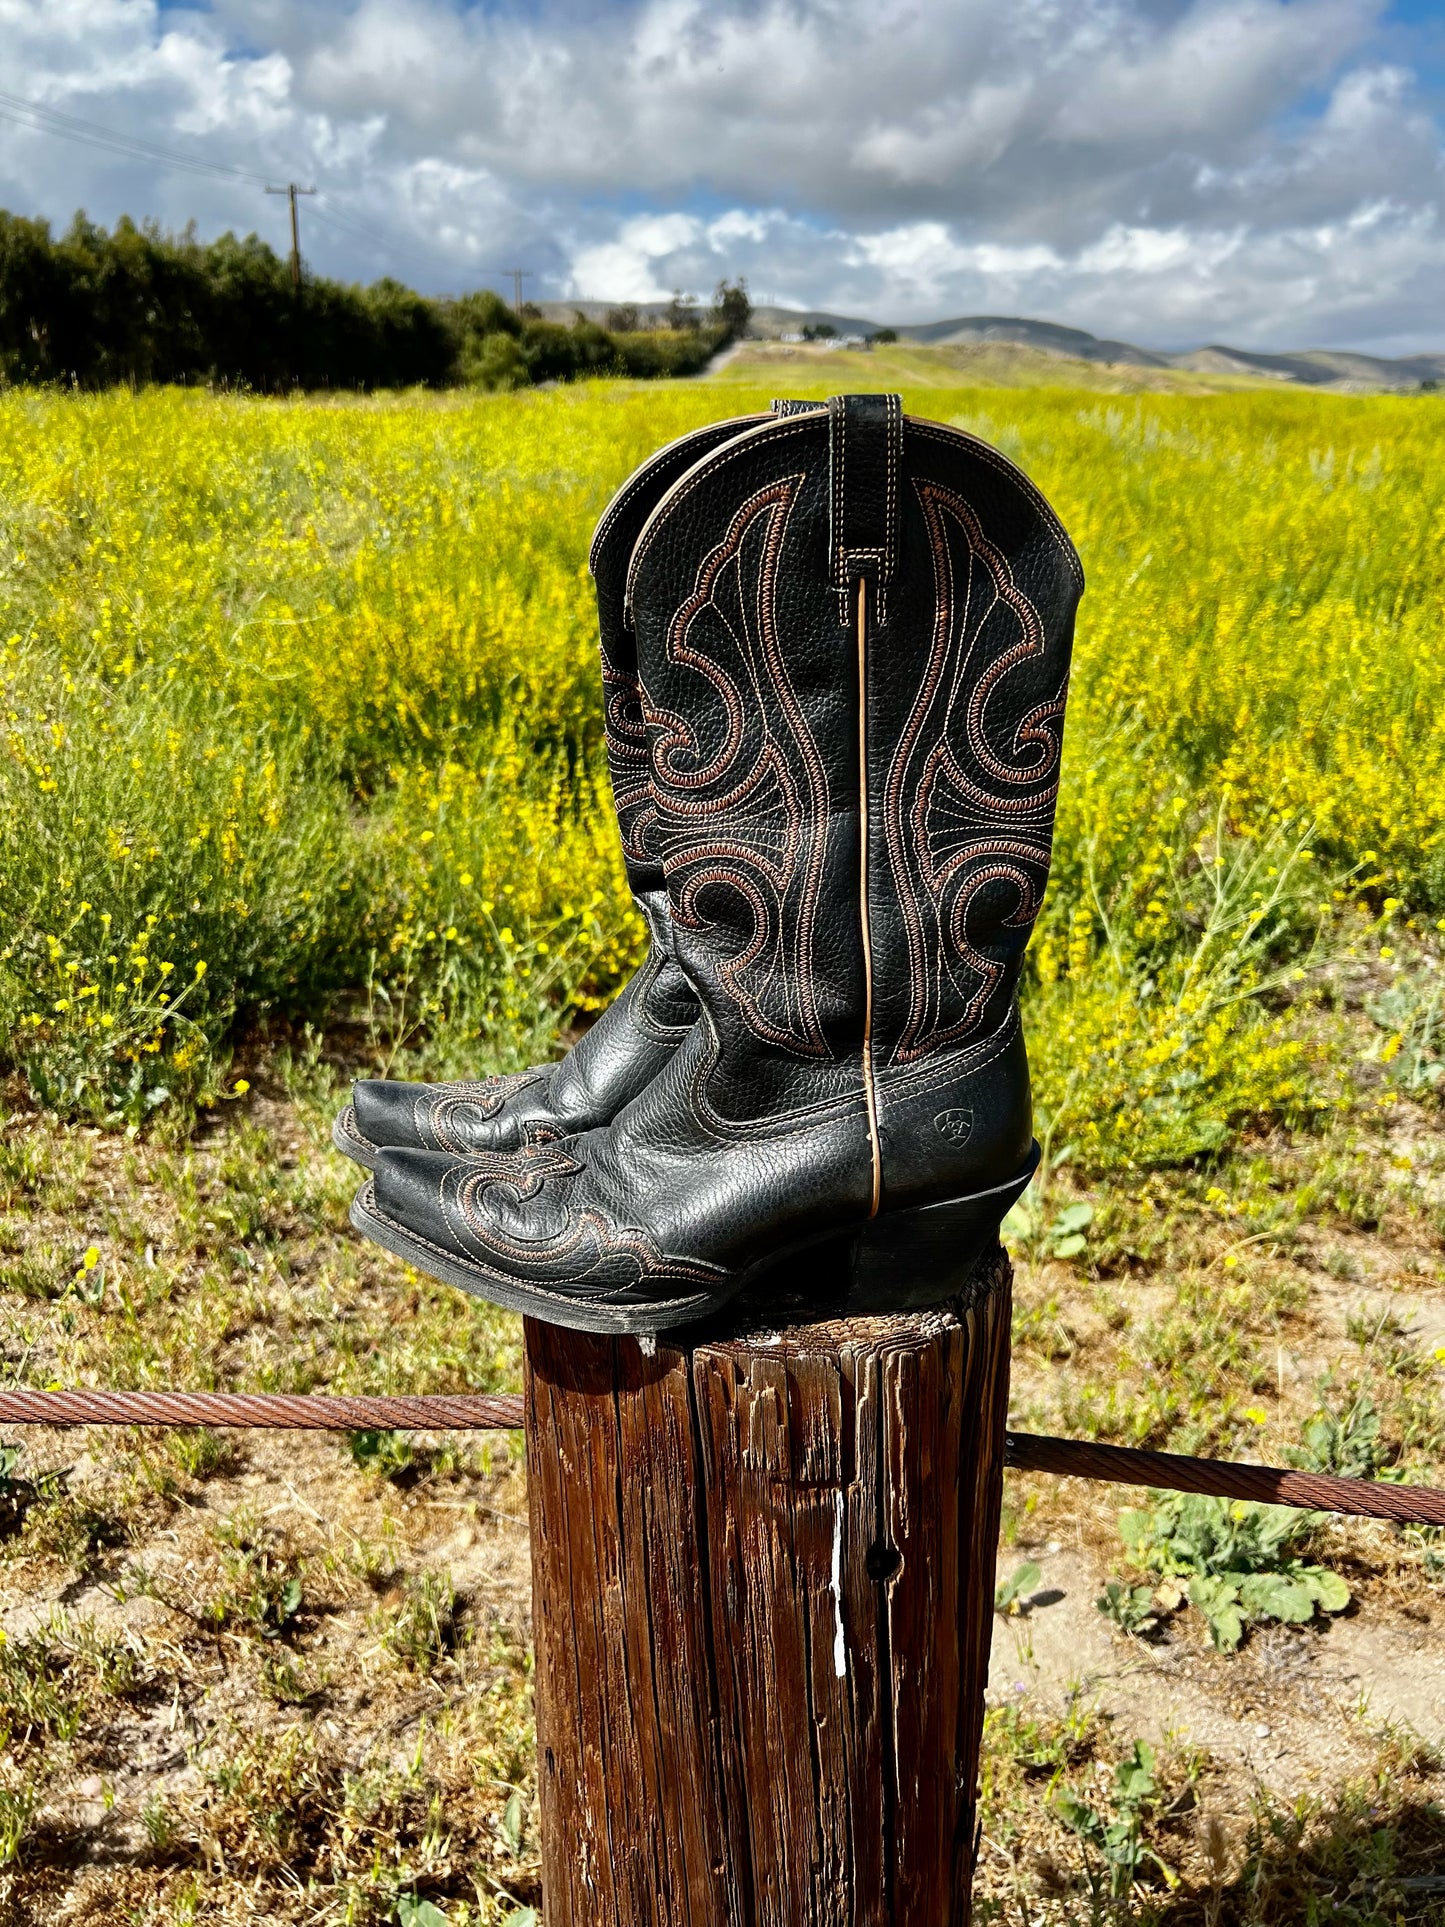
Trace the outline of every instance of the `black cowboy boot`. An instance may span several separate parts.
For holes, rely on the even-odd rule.
[[[657,812],[647,837],[666,873],[679,964],[701,1000],[703,1017],[648,1087],[605,1128],[504,1156],[388,1151],[353,1206],[353,1224],[426,1271],[531,1315],[591,1330],[649,1332],[705,1316],[748,1286],[854,1310],[920,1306],[955,1294],[1037,1164],[1015,989],[1048,870],[1073,621],[1083,579],[1070,541],[1036,490],[997,452],[950,428],[902,417],[894,397],[852,397],[741,433],[679,478],[642,527],[628,570]]]
[[[589,561],[597,592],[607,754],[630,888],[651,935],[648,954],[622,992],[562,1060],[510,1074],[444,1084],[361,1080],[333,1126],[333,1143],[358,1163],[372,1168],[381,1147],[402,1146],[459,1152],[512,1149],[526,1142],[564,1136],[607,1122],[650,1082],[696,1021],[698,1006],[690,985],[674,961],[663,870],[643,842],[652,814],[634,637],[624,606],[626,570],[635,538],[651,510],[675,479],[710,451],[766,417],[752,416],[704,427],[671,444],[645,462],[618,491],[595,531]]]

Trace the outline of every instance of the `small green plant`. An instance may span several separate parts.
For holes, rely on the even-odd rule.
[[[204,1426],[172,1428],[161,1435],[163,1448],[176,1466],[193,1479],[202,1480],[229,1467],[235,1459],[235,1442],[223,1433]]]
[[[1016,1617],[1025,1611],[1028,1598],[1038,1587],[1041,1577],[1041,1569],[1037,1563],[1029,1562],[1019,1566],[1008,1579],[1000,1582],[996,1587],[994,1601],[994,1612]]]
[[[448,1927],[447,1916],[432,1902],[412,1894],[398,1897],[396,1917],[399,1927]]]
[[[164,1852],[175,1840],[178,1830],[176,1818],[169,1804],[162,1794],[155,1794],[146,1800],[142,1808],[141,1820],[151,1845],[157,1852]]]
[[[1127,1635],[1141,1637],[1155,1630],[1159,1623],[1154,1588],[1147,1584],[1130,1587],[1118,1581],[1108,1581],[1103,1594],[1095,1600],[1096,1609]]]
[[[1085,1849],[1086,1867],[1095,1920],[1100,1919],[1104,1897],[1116,1902],[1128,1900],[1143,1863],[1151,1863],[1171,1886],[1176,1881],[1172,1870],[1143,1839],[1143,1825],[1148,1812],[1157,1802],[1159,1790],[1155,1774],[1155,1753],[1147,1742],[1137,1739],[1130,1754],[1114,1768],[1110,1801],[1093,1804],[1066,1788],[1055,1794],[1055,1810],[1063,1824],[1078,1837]]]
[[[199,1880],[194,1876],[190,1876],[171,1889],[169,1897],[170,1916],[169,1927],[196,1927],[202,1900],[202,1890]]]
[[[26,1512],[19,1548],[23,1553],[47,1555],[78,1569],[84,1569],[92,1553],[103,1546],[120,1543],[124,1531],[118,1522],[67,1489],[58,1477],[34,1486],[34,1501]]]
[[[280,1705],[304,1706],[316,1699],[318,1689],[310,1682],[303,1667],[284,1646],[272,1646],[263,1653],[259,1670],[259,1684],[268,1697]]]
[[[360,1430],[348,1434],[348,1446],[352,1460],[357,1467],[377,1477],[396,1480],[413,1468],[415,1456],[410,1434],[391,1430]]]
[[[1319,1516],[1282,1507],[1256,1505],[1193,1494],[1152,1494],[1157,1502],[1152,1510],[1130,1509],[1120,1513],[1120,1533],[1137,1567],[1182,1582],[1188,1601],[1204,1615],[1214,1647],[1227,1653],[1238,1649],[1248,1623],[1270,1620],[1303,1625],[1319,1610],[1329,1615],[1345,1610],[1351,1594],[1337,1573],[1305,1561],[1292,1550],[1314,1528]]]
[[[405,1580],[402,1601],[394,1610],[382,1634],[382,1643],[400,1662],[423,1674],[430,1674],[456,1646],[458,1634],[456,1622],[456,1594],[447,1576],[429,1572]]]
[[[1306,1470],[1349,1477],[1376,1478],[1385,1468],[1389,1450],[1380,1436],[1381,1416],[1368,1394],[1360,1393],[1342,1413],[1323,1407],[1302,1427],[1300,1447],[1286,1448],[1284,1455],[1290,1463]]]
[[[1035,1199],[1026,1194],[1011,1208],[1002,1226],[1003,1236],[1018,1240],[1035,1259],[1072,1259],[1082,1255],[1087,1247],[1086,1232],[1094,1217],[1093,1205],[1083,1201],[1073,1202],[1049,1217],[1046,1196]]]
[[[79,1730],[88,1704],[97,1696],[123,1699],[137,1687],[139,1669],[135,1654],[123,1645],[111,1643],[88,1621],[73,1621],[57,1610],[46,1625],[25,1637],[0,1638],[0,1744],[15,1751],[50,1740],[70,1741]]]
[[[1385,992],[1365,1002],[1365,1011],[1384,1034],[1371,1056],[1388,1069],[1389,1076],[1417,1099],[1434,1092],[1445,1091],[1445,980],[1438,974],[1420,978],[1401,971]]]
[[[514,1788],[509,1795],[501,1821],[502,1833],[514,1858],[520,1858],[523,1851],[525,1819],[525,1803],[521,1789]]]
[[[205,1608],[205,1616],[217,1624],[246,1628],[261,1639],[274,1640],[287,1631],[303,1607],[303,1580],[290,1556],[265,1541],[249,1515],[242,1511],[218,1525],[217,1535],[225,1546],[226,1584]]]
[[[26,1828],[40,1800],[39,1792],[29,1787],[15,1788],[0,1788],[0,1866],[10,1866],[17,1859]]]
[[[1012,1314],[1012,1336],[1015,1349],[1027,1347],[1046,1363],[1071,1357],[1077,1347],[1077,1335],[1068,1322],[1066,1314],[1057,1297],[1051,1296],[1041,1304],[1015,1303]]]

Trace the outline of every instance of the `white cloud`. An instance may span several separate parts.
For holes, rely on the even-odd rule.
[[[905,187],[922,185],[945,188],[965,169],[990,166],[998,162],[1016,137],[1032,103],[1033,89],[1028,79],[1020,77],[1007,82],[977,84],[970,93],[954,96],[920,110],[909,124],[895,120],[875,124],[853,147],[851,159],[859,171],[872,173]]]
[[[1399,57],[1382,65],[1373,37],[1383,0],[953,0],[635,0],[628,5],[495,7],[442,0],[214,0],[211,12],[159,9],[154,0],[0,0],[9,90],[269,177],[316,180],[324,195],[302,215],[309,255],[328,272],[401,274],[430,286],[461,285],[517,261],[536,270],[535,292],[646,300],[745,271],[757,292],[882,320],[1019,310],[1168,346],[1220,335],[1253,345],[1438,341],[1445,288],[1445,187],[1440,134]],[[80,202],[101,218],[130,212],[285,233],[281,207],[245,185],[177,177],[0,123],[0,203],[63,217]]]
[[[1164,230],[1116,225],[1091,246],[1081,251],[1077,259],[1078,268],[1084,273],[1149,275],[1188,268],[1195,263],[1201,246],[1206,246],[1211,260],[1217,263],[1225,258],[1215,241],[1211,244],[1181,228]]]
[[[1092,68],[1087,85],[1072,92],[1053,124],[1058,138],[1114,148],[1133,142],[1205,142],[1212,148],[1254,134],[1273,112],[1308,86],[1324,78],[1359,39],[1361,28],[1375,8],[1364,8],[1355,0],[1317,0],[1285,7],[1272,0],[1227,0],[1188,8],[1166,32],[1153,31],[1137,16]]]
[[[668,263],[709,240],[703,223],[693,216],[674,214],[640,217],[624,222],[612,241],[579,249],[572,258],[568,291],[581,296],[596,293],[621,301],[649,301],[667,298],[671,290],[660,277]],[[725,218],[721,240],[765,239],[766,230],[755,218],[739,214]]]

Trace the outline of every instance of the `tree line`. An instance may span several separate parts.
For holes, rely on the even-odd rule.
[[[721,283],[710,309],[676,298],[661,329],[638,328],[634,311],[609,314],[632,327],[603,327],[579,317],[570,325],[547,321],[528,305],[519,314],[489,289],[445,300],[423,296],[388,276],[364,287],[308,274],[294,287],[288,262],[255,234],[199,242],[191,228],[176,236],[122,217],[110,231],[79,214],[57,239],[46,222],[0,211],[0,383],[62,383],[87,388],[155,383],[214,384],[263,390],[475,386],[504,389],[589,375],[665,376],[696,373],[721,346],[744,331],[750,312],[745,283]]]

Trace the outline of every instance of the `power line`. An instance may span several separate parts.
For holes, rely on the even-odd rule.
[[[225,163],[183,153],[0,89],[0,120],[33,132],[47,133],[102,152],[191,175],[232,181],[272,191],[267,176]],[[319,195],[314,212],[325,222],[391,254],[400,254],[418,268],[430,273],[437,267],[435,258],[366,224],[327,196]],[[292,222],[292,280],[298,279],[299,243],[296,220]],[[517,307],[521,305],[521,278],[530,277],[531,270],[503,270],[513,278]],[[316,194],[317,189],[295,187],[296,194]],[[291,185],[273,191],[291,195]]]
[[[346,235],[393,254],[399,254],[428,276],[436,270],[437,259],[427,255],[422,249],[403,240],[399,240],[369,225],[336,203],[329,195],[323,193],[318,197],[313,213]]]
[[[0,118],[33,131],[42,132],[128,158],[144,160],[169,169],[265,186],[266,177],[244,169],[182,153],[0,90]]]
[[[289,196],[291,239],[290,266],[293,286],[300,286],[301,272],[297,195],[315,195],[315,187],[301,187],[293,182],[282,188],[272,188],[263,175],[227,164],[180,153],[160,145],[0,90],[0,119],[30,131],[48,133],[100,151],[148,163],[171,171],[235,181]]]
[[[313,213],[348,236],[400,257],[420,273],[429,276],[435,274],[440,260],[451,260],[439,249],[432,254],[422,245],[384,232],[338,204],[333,196],[323,191],[317,200]],[[533,278],[533,270],[476,270],[486,280],[507,275],[513,276],[515,289],[517,272],[525,278]]]

